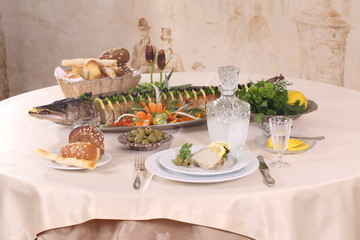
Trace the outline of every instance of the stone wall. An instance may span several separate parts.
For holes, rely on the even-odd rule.
[[[0,11],[5,39],[7,71],[11,96],[24,92],[56,84],[52,73],[64,58],[98,57],[104,50],[115,47],[126,47],[133,56],[128,64],[145,72],[148,70],[142,62],[141,55],[136,56],[135,46],[150,41],[159,49],[167,49],[167,57],[172,54],[171,62],[176,71],[217,71],[217,67],[223,65],[238,65],[242,72],[276,75],[281,73],[286,76],[299,77],[360,90],[360,14],[360,0],[309,0],[303,1],[281,0],[259,0],[255,1],[239,0],[186,0],[178,1],[156,0],[109,0],[105,1],[87,0],[38,0],[20,1],[2,0],[0,4]]]

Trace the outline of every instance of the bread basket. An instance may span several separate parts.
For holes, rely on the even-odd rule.
[[[68,98],[77,97],[86,92],[92,92],[93,95],[104,94],[110,94],[116,92],[126,91],[130,88],[136,87],[139,82],[141,78],[141,73],[131,76],[127,76],[119,77],[113,79],[109,78],[98,79],[90,80],[72,81],[60,75],[55,72],[54,75],[57,81],[63,92],[64,96]]]

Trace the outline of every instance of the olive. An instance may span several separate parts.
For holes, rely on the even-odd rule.
[[[142,139],[142,140],[141,144],[145,144],[143,145],[149,144],[149,143],[148,139]]]
[[[164,133],[163,132],[159,130],[156,130],[153,132],[159,135],[164,135]]]
[[[164,135],[159,134],[155,133],[156,137],[157,135],[158,141],[162,141],[164,139]]]
[[[139,128],[137,129],[138,133],[142,133],[145,134],[145,130],[143,128]]]
[[[135,137],[138,133],[138,131],[137,130],[133,130],[130,132],[130,136]]]
[[[135,136],[142,139],[143,139],[145,135],[145,133],[139,133]]]
[[[182,165],[184,161],[184,159],[183,158],[178,156],[179,157],[177,157],[173,160],[174,164],[178,165]]]
[[[126,140],[130,143],[132,143],[134,141],[135,137],[132,136],[130,137]]]
[[[154,143],[158,142],[158,138],[157,138],[156,134],[153,133],[149,135],[148,140],[150,143]]]
[[[149,135],[154,131],[152,127],[149,126],[145,128],[145,132],[148,136]]]
[[[137,143],[138,144],[142,142],[143,138],[143,137],[136,136],[134,139],[134,143]]]
[[[189,158],[185,160],[182,164],[182,165],[186,167],[190,167],[192,164],[192,160]]]

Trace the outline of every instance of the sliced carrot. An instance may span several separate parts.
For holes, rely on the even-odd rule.
[[[147,104],[149,105],[148,106],[150,110],[150,112],[155,113],[157,112],[157,108],[155,103],[151,102]]]
[[[172,117],[172,115],[168,110],[164,110],[165,113],[170,117]]]
[[[137,121],[135,124],[135,126],[143,126],[143,121]]]
[[[162,113],[163,111],[162,107],[162,103],[160,101],[157,105],[157,113]]]
[[[140,119],[145,120],[147,118],[147,114],[144,112],[140,111],[135,114],[135,115],[139,117]]]

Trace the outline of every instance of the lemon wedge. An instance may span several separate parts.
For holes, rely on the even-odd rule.
[[[290,138],[288,144],[288,151],[298,151],[306,149],[310,147],[309,144],[308,144],[303,141],[298,139],[294,139]],[[268,139],[266,144],[268,148],[272,148],[273,146],[272,139],[271,135]]]
[[[210,146],[209,144],[208,148],[210,148],[212,152],[218,156],[218,157],[222,157],[226,154],[226,150],[224,146],[217,144],[213,144]]]
[[[228,149],[228,150],[232,150],[232,145],[230,143],[223,141],[217,141],[212,143],[211,144],[210,142],[209,147],[213,145],[220,145]]]

